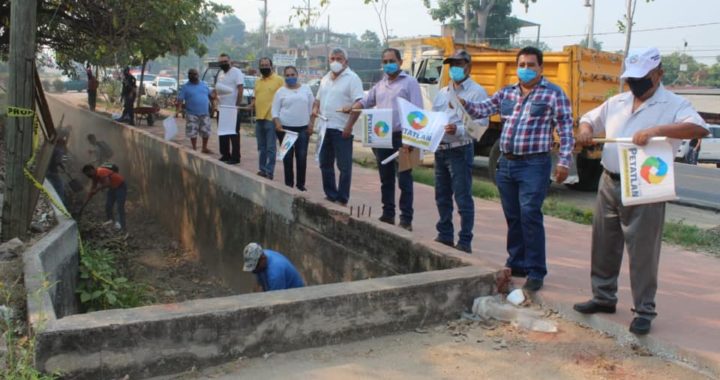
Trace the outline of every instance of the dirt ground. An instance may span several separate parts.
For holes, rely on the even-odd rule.
[[[176,380],[207,379],[344,379],[620,379],[711,379],[705,375],[683,365],[655,357],[639,346],[622,347],[611,337],[552,316],[560,330],[554,334],[524,331],[509,324],[488,325],[464,320],[453,321],[446,324],[409,332],[350,343],[278,354],[268,353],[264,357],[251,359],[243,358],[224,365],[164,378]]]
[[[130,185],[126,204],[127,232],[117,232],[110,226],[103,225],[105,218],[105,193],[97,194],[83,212],[79,222],[81,234],[85,243],[113,247],[127,253],[126,257],[121,257],[119,261],[124,273],[130,280],[146,284],[155,303],[172,303],[195,299],[225,296],[234,294],[230,288],[226,286],[220,278],[211,275],[200,261],[196,253],[182,248],[178,242],[151,216],[146,213],[137,199],[135,191]]]

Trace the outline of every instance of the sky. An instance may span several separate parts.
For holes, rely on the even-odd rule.
[[[656,0],[647,4],[645,0],[638,0],[634,29],[631,48],[655,46],[664,54],[683,50],[684,41],[688,43],[687,53],[696,57],[699,61],[709,64],[715,63],[720,51],[720,0]],[[527,13],[519,1],[514,0],[512,15],[541,25],[541,39],[554,50],[561,50],[563,46],[578,43],[587,32],[590,8],[584,7],[585,0],[540,0],[531,5]],[[330,0],[330,5],[321,13],[320,24],[325,27],[328,21],[333,32],[362,34],[366,30],[371,30],[381,36],[378,18],[372,6],[363,4],[363,0]],[[421,0],[389,0],[388,21],[391,34],[402,37],[440,34],[440,23],[431,19]],[[624,46],[624,35],[617,33],[617,20],[622,19],[625,12],[625,0],[595,0],[595,39],[602,42],[604,50],[622,50]],[[262,21],[258,10],[263,6],[263,0],[215,0],[233,7],[237,16],[244,21],[249,30],[257,30],[261,25]],[[269,22],[271,28],[287,25],[292,7],[303,6],[306,0],[268,0]],[[517,39],[536,39],[537,28],[522,28]],[[648,31],[641,30],[670,28],[679,26],[683,28]],[[310,0],[313,5],[319,4],[319,0]],[[707,23],[712,25],[685,27]],[[438,0],[430,0],[435,5]]]

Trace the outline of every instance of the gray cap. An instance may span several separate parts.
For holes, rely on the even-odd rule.
[[[446,64],[450,63],[453,61],[463,60],[469,63],[470,62],[472,61],[472,57],[464,50],[462,49],[458,49],[449,57],[444,60],[443,63]]]
[[[244,254],[244,265],[243,270],[246,272],[251,272],[255,270],[257,266],[259,260],[263,253],[262,247],[258,244],[253,242],[247,245],[244,249],[243,256]]]

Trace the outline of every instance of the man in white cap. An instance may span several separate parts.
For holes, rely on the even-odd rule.
[[[286,257],[275,251],[262,248],[258,243],[249,243],[244,250],[244,271],[254,273],[257,281],[257,289],[263,291],[268,291],[304,287],[305,285],[298,271]]]
[[[656,316],[655,303],[659,258],[665,213],[665,203],[661,202],[634,206],[623,206],[621,200],[618,152],[615,144],[606,144],[602,154],[603,175],[600,180],[593,223],[591,262],[591,281],[593,298],[586,302],[575,304],[574,309],[582,314],[605,313],[615,313],[617,301],[617,283],[621,265],[624,246],[626,246],[630,262],[630,277],[635,317],[630,325],[630,332],[640,335],[649,334],[652,319]],[[625,61],[625,70],[622,75],[631,91],[614,96],[582,117],[576,138],[577,142],[585,146],[593,144],[593,136],[604,133],[607,138],[632,137],[633,143],[640,146],[646,145],[651,137],[669,137],[676,151],[681,139],[701,138],[709,133],[706,124],[687,100],[668,91],[662,85],[663,70],[659,51],[655,47],[630,52]]]

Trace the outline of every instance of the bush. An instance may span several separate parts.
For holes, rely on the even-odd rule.
[[[63,92],[65,88],[64,83],[63,81],[59,79],[55,79],[53,82],[53,87],[56,92]]]
[[[105,80],[100,83],[99,90],[100,93],[105,95],[106,99],[109,103],[113,104],[119,101],[121,94],[122,86],[122,82],[118,80]]]

